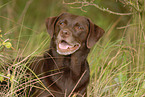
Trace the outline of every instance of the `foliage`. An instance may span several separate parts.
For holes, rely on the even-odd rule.
[[[91,70],[90,75],[90,83],[88,89],[88,97],[145,97],[145,48],[145,28],[145,0],[34,0],[1,0],[0,3],[0,83],[4,84],[0,86],[0,96],[7,96],[15,97],[21,94],[23,96],[28,95],[21,93],[22,90],[26,92],[25,88],[32,86],[35,82],[39,82],[43,86],[40,80],[38,75],[36,75],[25,65],[35,56],[41,55],[47,50],[48,50],[50,39],[45,27],[45,21],[47,17],[58,15],[62,12],[69,12],[74,14],[81,15],[85,16],[89,18],[96,24],[105,29],[105,34],[99,42],[92,48],[88,58]],[[35,75],[36,78],[31,78],[26,72],[27,69]],[[25,57],[23,60],[18,60],[18,57]]]
[[[7,41],[10,39],[5,39],[4,41],[3,36],[1,33],[2,31],[0,29],[0,41],[1,39],[0,46],[0,50],[2,50],[6,47],[7,48],[12,48],[12,44],[9,42]]]

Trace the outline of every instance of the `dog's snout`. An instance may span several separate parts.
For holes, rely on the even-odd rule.
[[[66,38],[70,36],[70,34],[71,34],[69,30],[62,30],[60,33],[61,37]]]

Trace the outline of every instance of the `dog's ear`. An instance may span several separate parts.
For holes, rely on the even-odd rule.
[[[52,39],[54,33],[55,25],[57,21],[59,18],[60,17],[65,14],[68,14],[66,13],[62,13],[58,16],[52,17],[47,18],[46,21],[46,27],[48,32]]]
[[[55,24],[57,20],[58,16],[54,17],[50,17],[46,19],[46,27],[48,32],[52,39],[54,31],[55,27]]]
[[[93,23],[92,23],[90,19],[88,19],[89,23],[89,33],[87,39],[87,47],[89,48],[93,47],[98,40],[102,37],[105,31],[101,28]]]

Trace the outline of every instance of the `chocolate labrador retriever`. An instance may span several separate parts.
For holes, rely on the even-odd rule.
[[[71,97],[74,95],[78,97],[86,97],[86,92],[87,86],[89,82],[89,66],[87,60],[87,56],[89,52],[91,47],[95,45],[95,44],[100,38],[104,33],[104,30],[98,26],[92,23],[91,20],[85,17],[76,15],[73,15],[69,13],[64,13],[60,15],[55,17],[51,17],[46,20],[46,25],[48,32],[49,33],[51,37],[50,50],[44,54],[44,58],[43,59],[39,59],[39,61],[33,63],[31,67],[34,71],[36,74],[40,74],[40,77],[39,75],[41,81],[39,85],[36,85],[40,87],[38,88],[33,88],[31,94],[35,97]]]

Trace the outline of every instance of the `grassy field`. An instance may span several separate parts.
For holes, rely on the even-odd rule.
[[[90,53],[88,57],[88,61],[90,65],[90,77],[91,75],[88,91],[87,97],[145,97],[145,0],[63,0],[0,0],[0,97],[16,97],[20,94],[17,92],[23,90],[25,91],[27,87],[32,86],[36,81],[40,81],[35,73],[36,79],[31,79],[26,72],[27,69],[29,69],[26,65],[29,61],[24,62],[29,56],[30,60],[32,56],[41,56],[45,51],[49,49],[50,38],[46,30],[45,26],[45,22],[46,18],[50,16],[54,16],[58,15],[63,12],[69,12],[74,14],[81,15],[85,16],[89,18],[96,24],[103,28],[105,30],[105,34],[97,44],[92,48]],[[19,61],[15,60],[19,57],[27,57],[23,60]],[[29,96],[24,93],[23,96]],[[30,70],[32,73],[34,72]]]

